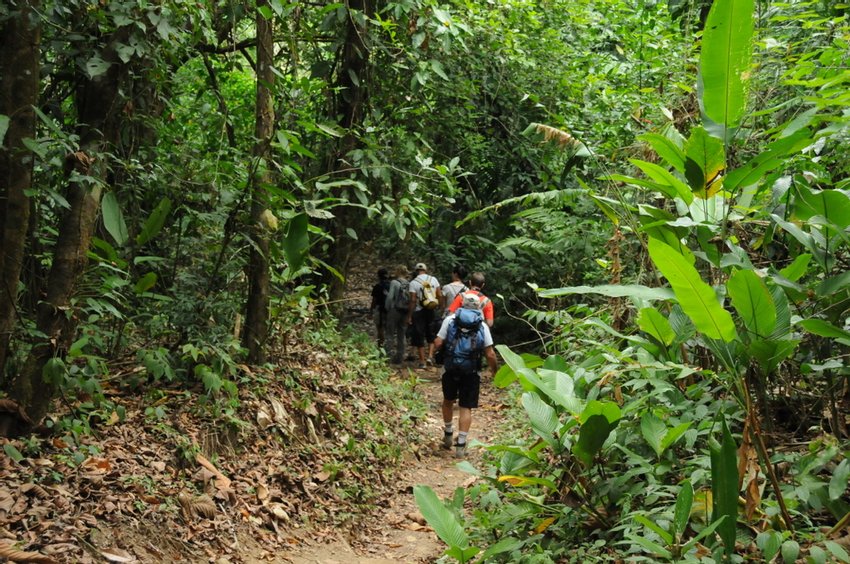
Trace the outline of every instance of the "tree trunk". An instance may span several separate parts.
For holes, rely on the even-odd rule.
[[[0,25],[0,113],[10,119],[0,155],[0,287],[0,379],[2,383],[10,340],[17,316],[17,296],[30,213],[30,200],[26,193],[31,187],[33,164],[33,154],[22,142],[27,138],[35,138],[36,117],[33,108],[38,102],[39,76],[39,54],[41,33],[40,18],[33,12],[38,10],[39,2],[35,0],[24,4],[20,11]]]
[[[340,124],[346,131],[345,135],[340,139],[335,151],[331,156],[327,169],[331,174],[347,166],[343,161],[344,157],[358,146],[359,138],[355,130],[362,125],[363,115],[368,93],[368,80],[369,48],[367,43],[368,31],[368,18],[374,14],[374,2],[370,0],[347,0],[349,16],[346,27],[346,32],[336,84],[338,92],[335,105],[335,115],[340,116]],[[329,227],[333,240],[328,259],[330,264],[347,278],[350,260],[356,248],[356,241],[347,234],[347,228],[355,228],[363,216],[356,207],[340,206],[335,211],[335,218]],[[331,301],[339,300],[342,296],[345,288],[345,281],[331,275],[326,280]]]
[[[39,304],[37,315],[37,329],[47,337],[42,342],[34,345],[21,372],[13,378],[9,391],[10,398],[18,403],[28,418],[13,417],[9,414],[0,414],[0,435],[17,434],[40,422],[47,413],[57,390],[55,380],[43,378],[44,367],[50,359],[61,357],[74,338],[77,320],[71,302],[75,287],[87,263],[87,255],[98,214],[103,183],[106,178],[107,167],[104,161],[109,147],[117,144],[120,128],[120,99],[119,88],[126,69],[115,54],[115,45],[124,38],[120,29],[101,56],[111,64],[107,72],[93,78],[80,77],[75,99],[80,136],[80,150],[66,158],[66,170],[74,169],[80,174],[96,177],[99,181],[84,184],[69,182],[66,198],[70,206],[61,217],[48,280],[46,296]]]
[[[248,269],[249,289],[243,338],[243,345],[248,351],[247,359],[250,363],[259,364],[265,360],[264,348],[268,335],[268,317],[270,286],[269,257],[269,229],[264,221],[264,214],[269,213],[266,187],[272,180],[267,161],[274,127],[274,108],[272,94],[274,79],[273,65],[274,59],[272,29],[272,22],[263,16],[260,9],[268,6],[268,0],[258,0],[256,20],[257,34],[257,73],[254,159],[256,163],[256,172],[251,183],[250,235],[254,243],[251,247]]]

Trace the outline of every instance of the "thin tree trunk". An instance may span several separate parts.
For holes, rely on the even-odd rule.
[[[80,174],[96,177],[98,181],[84,184],[69,182],[66,198],[70,206],[61,217],[48,280],[46,296],[39,304],[37,315],[37,329],[47,337],[42,342],[34,345],[21,372],[12,379],[9,395],[23,410],[29,419],[12,418],[10,414],[0,414],[0,435],[17,434],[40,422],[47,413],[57,390],[55,379],[43,377],[44,368],[50,359],[61,356],[70,345],[75,335],[76,321],[71,301],[75,287],[87,264],[87,254],[98,215],[103,183],[106,179],[107,167],[103,160],[109,147],[117,144],[120,128],[120,83],[126,69],[119,61],[114,48],[124,37],[120,29],[101,56],[112,64],[107,72],[91,79],[81,79],[75,100],[78,111],[81,150],[68,156],[66,160],[66,170],[74,169]]]
[[[41,32],[40,19],[32,13],[38,10],[39,2],[35,0],[24,4],[19,12],[4,22],[0,29],[0,113],[10,119],[0,155],[0,370],[0,382],[2,382],[11,335],[18,315],[16,303],[30,214],[30,200],[26,193],[32,186],[33,154],[23,143],[24,139],[35,137],[36,118],[33,108],[38,103],[39,75],[39,56]]]
[[[368,93],[368,79],[369,49],[366,40],[368,36],[367,22],[374,12],[374,2],[367,0],[349,0],[346,2],[349,13],[337,82],[338,91],[335,107],[335,115],[341,116],[340,124],[346,131],[345,135],[341,138],[327,167],[329,172],[336,172],[344,163],[343,158],[358,146],[359,138],[355,130],[361,126]],[[335,210],[335,217],[329,228],[334,240],[329,253],[329,263],[347,278],[349,263],[358,243],[347,234],[347,229],[356,227],[362,216],[356,208],[342,206]],[[331,300],[338,300],[342,297],[346,282],[332,275],[326,279]]]
[[[254,158],[258,164],[256,173],[251,183],[251,196],[250,231],[253,242],[251,249],[248,267],[249,289],[243,338],[243,346],[248,350],[247,361],[257,364],[265,361],[264,347],[268,336],[268,317],[270,286],[269,257],[269,232],[264,225],[263,216],[268,211],[268,201],[266,187],[272,180],[267,162],[274,125],[274,110],[272,91],[274,82],[272,22],[261,14],[261,8],[268,6],[268,0],[258,0],[256,20],[257,34],[257,70],[256,109]]]

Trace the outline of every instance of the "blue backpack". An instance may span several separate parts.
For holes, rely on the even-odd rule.
[[[444,344],[445,355],[444,366],[447,372],[475,373],[479,371],[481,354],[484,348],[483,314],[480,310],[459,308],[456,313],[453,321],[448,328],[446,340]]]

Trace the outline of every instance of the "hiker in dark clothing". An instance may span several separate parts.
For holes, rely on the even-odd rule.
[[[377,273],[378,282],[372,287],[370,311],[373,317],[376,329],[377,343],[379,347],[384,347],[385,331],[387,320],[386,299],[389,289],[390,283],[387,268],[380,268]]]
[[[385,350],[387,356],[392,364],[401,364],[403,360],[406,346],[406,337],[408,306],[410,297],[408,289],[409,288],[408,269],[405,265],[398,265],[393,272],[394,278],[390,281],[389,290],[385,300],[385,309],[387,313],[387,334]]]

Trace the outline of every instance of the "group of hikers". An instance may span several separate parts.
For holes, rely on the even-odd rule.
[[[451,449],[454,436],[453,417],[454,403],[458,402],[459,411],[458,432],[454,446],[458,457],[465,456],[468,434],[472,420],[471,410],[478,407],[479,399],[481,360],[485,358],[492,374],[496,372],[497,364],[490,329],[493,325],[494,311],[492,301],[482,293],[486,278],[482,272],[473,272],[467,280],[464,266],[456,265],[452,271],[452,282],[441,287],[437,278],[428,273],[427,265],[421,262],[415,265],[413,273],[404,265],[396,266],[391,278],[386,268],[378,270],[378,281],[373,288],[370,310],[374,317],[378,341],[392,364],[399,365],[404,361],[408,335],[417,355],[407,357],[418,362],[419,370],[436,365],[443,365],[441,380],[443,395],[441,409],[444,423],[443,448]]]

